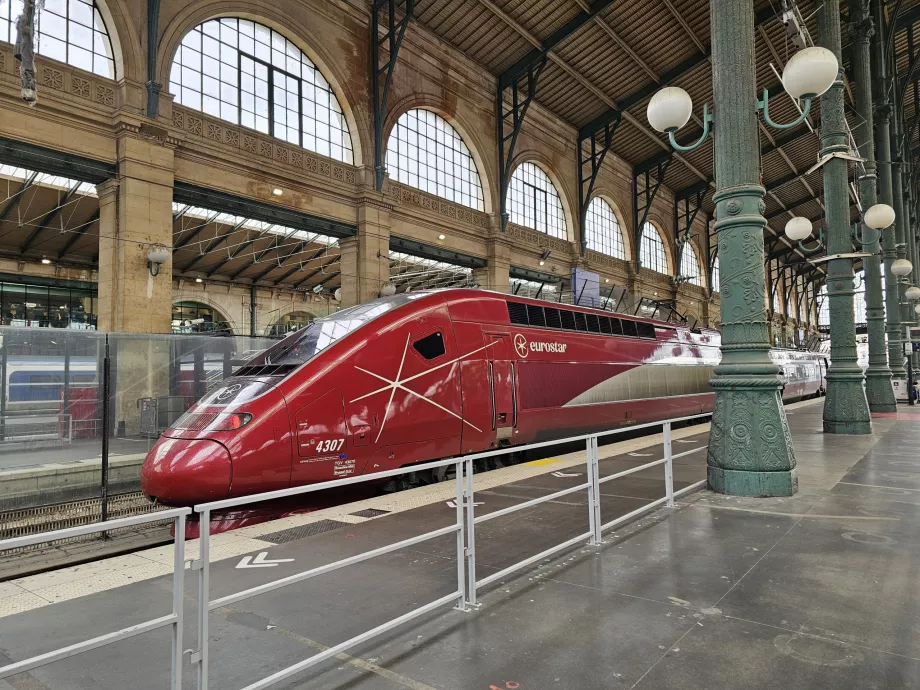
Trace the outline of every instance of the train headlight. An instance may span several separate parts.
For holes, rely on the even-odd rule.
[[[252,415],[248,413],[241,413],[219,414],[215,422],[213,430],[218,431],[234,431],[240,429],[252,420]]]

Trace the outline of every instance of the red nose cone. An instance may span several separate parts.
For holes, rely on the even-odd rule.
[[[168,505],[188,505],[226,498],[229,492],[232,473],[231,459],[228,450],[217,441],[176,439],[162,437],[147,455],[142,468],[141,477],[142,490],[147,497]]]

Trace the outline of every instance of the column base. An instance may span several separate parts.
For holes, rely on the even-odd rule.
[[[871,433],[870,405],[867,401],[867,395],[863,385],[861,372],[854,378],[845,378],[836,372],[829,372],[828,379],[828,386],[823,415],[823,428],[825,433],[853,435],[862,435]]]
[[[798,477],[795,469],[775,472],[763,472],[739,470],[729,470],[713,467],[708,467],[708,478],[709,488],[716,493],[738,496],[753,497],[786,497],[796,495],[798,488]]]
[[[871,372],[867,372],[866,381],[866,396],[868,400],[869,409],[873,413],[893,413],[897,411],[897,405],[891,381],[891,376],[887,374],[880,376],[873,376]]]

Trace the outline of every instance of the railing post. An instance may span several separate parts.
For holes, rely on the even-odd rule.
[[[175,520],[173,589],[173,614],[177,617],[173,624],[172,645],[171,690],[182,690],[183,658],[184,594],[185,537],[186,515],[179,515]]]
[[[595,492],[596,480],[596,475],[594,461],[594,447],[595,437],[589,437],[586,441],[586,463],[588,483],[588,506],[589,528],[591,535],[588,544],[594,546],[599,545],[597,525],[596,512],[597,493]]]
[[[674,507],[675,505],[673,496],[674,492],[673,477],[673,472],[671,422],[669,421],[664,423],[663,428],[663,438],[664,456],[665,462],[664,466],[665,470],[665,485],[668,507]]]
[[[468,605],[477,606],[475,554],[475,532],[474,519],[475,521],[473,478],[473,463],[471,459],[466,461],[464,501],[466,512],[466,538],[467,542],[466,553],[466,569],[468,581],[466,594]]]
[[[456,522],[458,529],[456,536],[457,556],[457,583],[460,594],[456,608],[461,611],[467,611],[466,598],[467,597],[465,563],[465,536],[466,532],[464,510],[464,463],[461,459],[455,465],[456,507]]]
[[[593,463],[593,490],[595,498],[594,501],[594,522],[595,540],[599,546],[602,542],[602,523],[601,519],[600,496],[599,454],[598,451],[598,436],[592,437],[592,448],[591,459]]]
[[[209,570],[210,510],[205,510],[199,514],[199,528],[200,534],[199,543],[200,551],[198,565],[199,600],[198,605],[198,644],[199,648],[193,660],[197,661],[198,667],[198,690],[208,690],[208,656],[209,628]]]

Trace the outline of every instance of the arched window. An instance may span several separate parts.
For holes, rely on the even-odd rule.
[[[37,19],[36,52],[43,56],[56,60],[110,79],[116,79],[114,56],[107,30],[94,0],[47,0]],[[24,0],[0,0],[0,40],[15,44],[17,35],[16,21],[23,11]]]
[[[590,203],[587,210],[585,221],[585,235],[588,248],[598,252],[626,260],[625,246],[619,222],[612,208],[606,201],[599,197],[595,197]]]
[[[309,58],[278,32],[255,22],[234,18],[207,21],[193,29],[183,38],[171,68],[170,87],[177,103],[286,141],[323,155],[348,163],[354,162],[351,139],[341,107],[329,84]]]
[[[713,260],[712,269],[712,274],[711,283],[713,292],[720,292],[720,267],[719,258],[718,256]]]
[[[511,222],[563,239],[567,238],[565,218],[560,198],[552,182],[542,169],[532,163],[526,162],[518,166],[513,173],[508,190],[507,204]]]
[[[821,286],[818,295],[818,325],[821,326],[829,327],[830,323],[829,308],[829,300],[827,292],[827,285],[825,284]]]
[[[220,312],[208,305],[193,301],[176,302],[172,308],[172,333],[226,332],[232,332],[232,328],[228,320]]]
[[[668,268],[664,244],[656,227],[648,222],[643,227],[641,244],[640,245],[640,261],[641,267],[664,274],[668,274]]]
[[[681,275],[685,276],[692,285],[702,286],[699,263],[695,251],[689,242],[685,242],[683,246],[681,258]]]
[[[482,211],[484,207],[483,191],[477,168],[468,148],[454,128],[436,113],[422,109],[413,109],[401,115],[390,135],[387,145],[386,165],[390,176],[400,182],[463,205]]]

